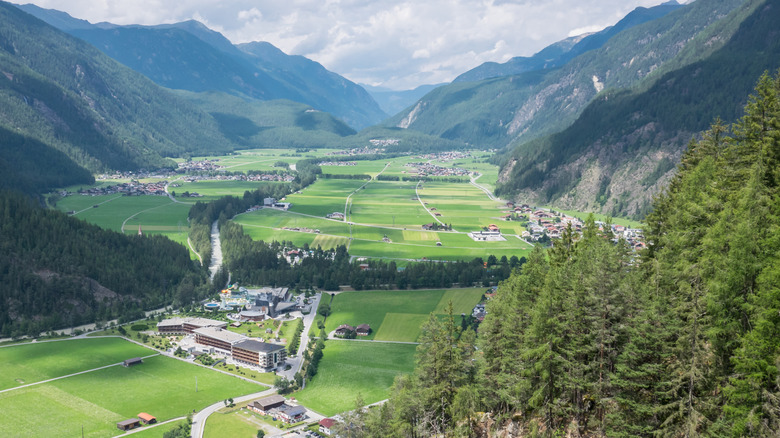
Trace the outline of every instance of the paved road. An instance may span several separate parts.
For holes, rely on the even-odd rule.
[[[193,422],[191,432],[191,438],[202,438],[203,436],[205,425],[208,416],[215,412],[219,409],[225,407],[224,401],[219,401],[197,412],[193,418]],[[276,390],[272,388],[264,391],[234,398],[234,403],[238,404],[247,401],[262,397],[268,396],[276,393]]]
[[[431,212],[422,200],[419,195],[419,188],[422,183],[422,181],[418,181],[418,182],[415,188],[415,194],[422,207],[441,225],[446,225],[442,222],[441,222],[435,214]]]
[[[291,380],[293,379],[295,374],[301,369],[303,360],[302,356],[310,340],[309,333],[311,327],[317,314],[317,310],[320,300],[322,299],[323,293],[317,293],[314,297],[311,307],[311,312],[303,317],[304,325],[304,329],[302,333],[298,350],[295,357],[289,358],[287,360],[287,364],[291,365],[291,369],[286,371],[282,371],[277,374]]]

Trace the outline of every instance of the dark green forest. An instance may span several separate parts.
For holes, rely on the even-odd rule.
[[[176,306],[189,303],[208,294],[203,269],[191,261],[187,249],[163,236],[128,236],[92,225],[55,210],[43,209],[30,199],[19,194],[3,191],[0,195],[0,298],[4,308],[0,315],[0,336],[37,335],[44,331],[117,318],[127,320],[144,316],[141,312],[172,304]]]
[[[780,142],[780,77],[762,76],[742,118],[729,127],[718,120],[698,141],[691,141],[669,187],[655,199],[653,212],[647,217],[648,248],[638,257],[589,220],[580,239],[568,232],[546,255],[538,250],[508,279],[502,282],[475,339],[474,334],[456,327],[452,318],[444,321],[433,318],[425,325],[414,373],[396,379],[391,400],[382,407],[351,414],[353,436],[398,437],[451,436],[485,436],[489,429],[529,436],[697,437],[777,436],[780,426]]]

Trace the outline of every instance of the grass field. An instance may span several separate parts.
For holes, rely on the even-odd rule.
[[[138,412],[147,412],[157,417],[159,421],[186,415],[193,410],[198,410],[213,402],[236,396],[261,391],[263,387],[168,357],[157,356],[144,359],[144,364],[129,367],[115,366],[28,387],[13,389],[0,393],[0,436],[79,436],[83,425],[84,437],[104,437],[117,435],[116,422],[137,416]],[[27,356],[34,362],[23,362],[38,370],[27,374],[54,375],[80,368],[78,372],[93,367],[98,363],[88,356],[120,355],[124,359],[152,351],[118,339],[85,339],[91,349],[77,345],[83,341],[62,341],[46,345],[49,349],[39,349],[44,343],[10,347],[9,350],[20,349],[11,354],[18,358]],[[7,370],[16,371],[4,362],[0,367],[3,376],[9,375]],[[123,343],[142,350],[130,350],[117,343]],[[56,364],[69,365],[68,370],[57,369]],[[87,356],[87,362],[77,362],[80,355]],[[35,362],[36,356],[48,356],[41,362]],[[71,359],[75,359],[78,365],[70,365]],[[52,344],[63,344],[67,348],[61,348]],[[100,346],[111,352],[106,354]]]
[[[323,357],[316,376],[308,383],[306,388],[295,394],[296,399],[305,406],[327,416],[353,409],[356,398],[359,394],[367,405],[389,397],[389,390],[396,375],[410,373],[414,367],[415,345],[386,343],[371,343],[348,341],[329,340],[326,344]]]
[[[330,332],[343,323],[355,326],[365,323],[371,325],[372,331],[365,339],[413,342],[417,340],[420,334],[420,327],[430,313],[444,316],[449,302],[453,301],[453,313],[458,319],[461,313],[470,314],[474,306],[480,301],[485,288],[470,288],[466,289],[395,291],[374,291],[344,292],[335,296],[331,304],[331,314],[326,321],[326,331]]]
[[[107,365],[118,363],[128,358],[153,354],[153,350],[145,348],[118,338],[91,338],[87,339],[70,339],[62,341],[18,344],[11,346],[0,348],[0,389],[6,389],[41,381]]]
[[[262,428],[262,423],[256,419],[252,413],[244,411],[239,411],[221,412],[217,411],[207,419],[203,436],[209,438],[231,437],[240,438],[256,438],[258,430]]]

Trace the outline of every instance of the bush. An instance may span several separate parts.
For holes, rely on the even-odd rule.
[[[140,324],[134,324],[129,328],[134,331],[144,331],[149,329],[149,326],[146,324],[138,323]]]

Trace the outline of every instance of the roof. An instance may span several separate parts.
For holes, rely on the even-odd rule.
[[[135,364],[142,363],[143,361],[141,357],[134,357],[136,358],[125,359],[127,360],[123,361],[124,364]]]
[[[188,324],[201,327],[218,326],[223,326],[227,324],[226,322],[211,319],[195,317],[173,317],[175,318],[166,319],[157,323],[157,327],[168,326],[177,326],[185,324]]]
[[[232,344],[236,343],[243,340],[248,338],[246,336],[217,328],[213,327],[204,327],[193,330],[193,333],[205,336]]]
[[[122,422],[117,422],[117,426],[126,426],[136,424],[140,422],[141,421],[137,418],[131,418],[133,419],[129,419],[121,421]]]
[[[343,324],[336,328],[337,332],[339,330],[345,329],[347,330],[354,331],[355,329],[355,328],[351,326],[346,324]]]
[[[287,400],[282,396],[278,394],[259,399],[254,402],[255,405],[260,405],[260,407],[268,407],[284,403]]]
[[[282,350],[286,347],[283,346],[259,341],[252,339],[246,339],[233,344],[233,347],[255,352],[269,353],[272,352]]]
[[[142,420],[143,420],[147,422],[154,420],[156,420],[156,417],[144,412],[142,412],[138,414],[138,417]]]
[[[368,324],[361,324],[356,327],[356,330],[360,331],[363,330],[367,331],[370,330],[370,325]]]
[[[293,417],[307,413],[306,412],[306,408],[302,406],[291,406],[284,404],[277,408],[280,413],[284,413],[289,416]]]
[[[265,312],[258,311],[254,310],[245,310],[240,312],[240,315],[244,317],[253,317],[265,315]]]
[[[330,418],[325,418],[321,420],[320,420],[318,424],[328,429],[329,429],[335,425],[336,421]]]

